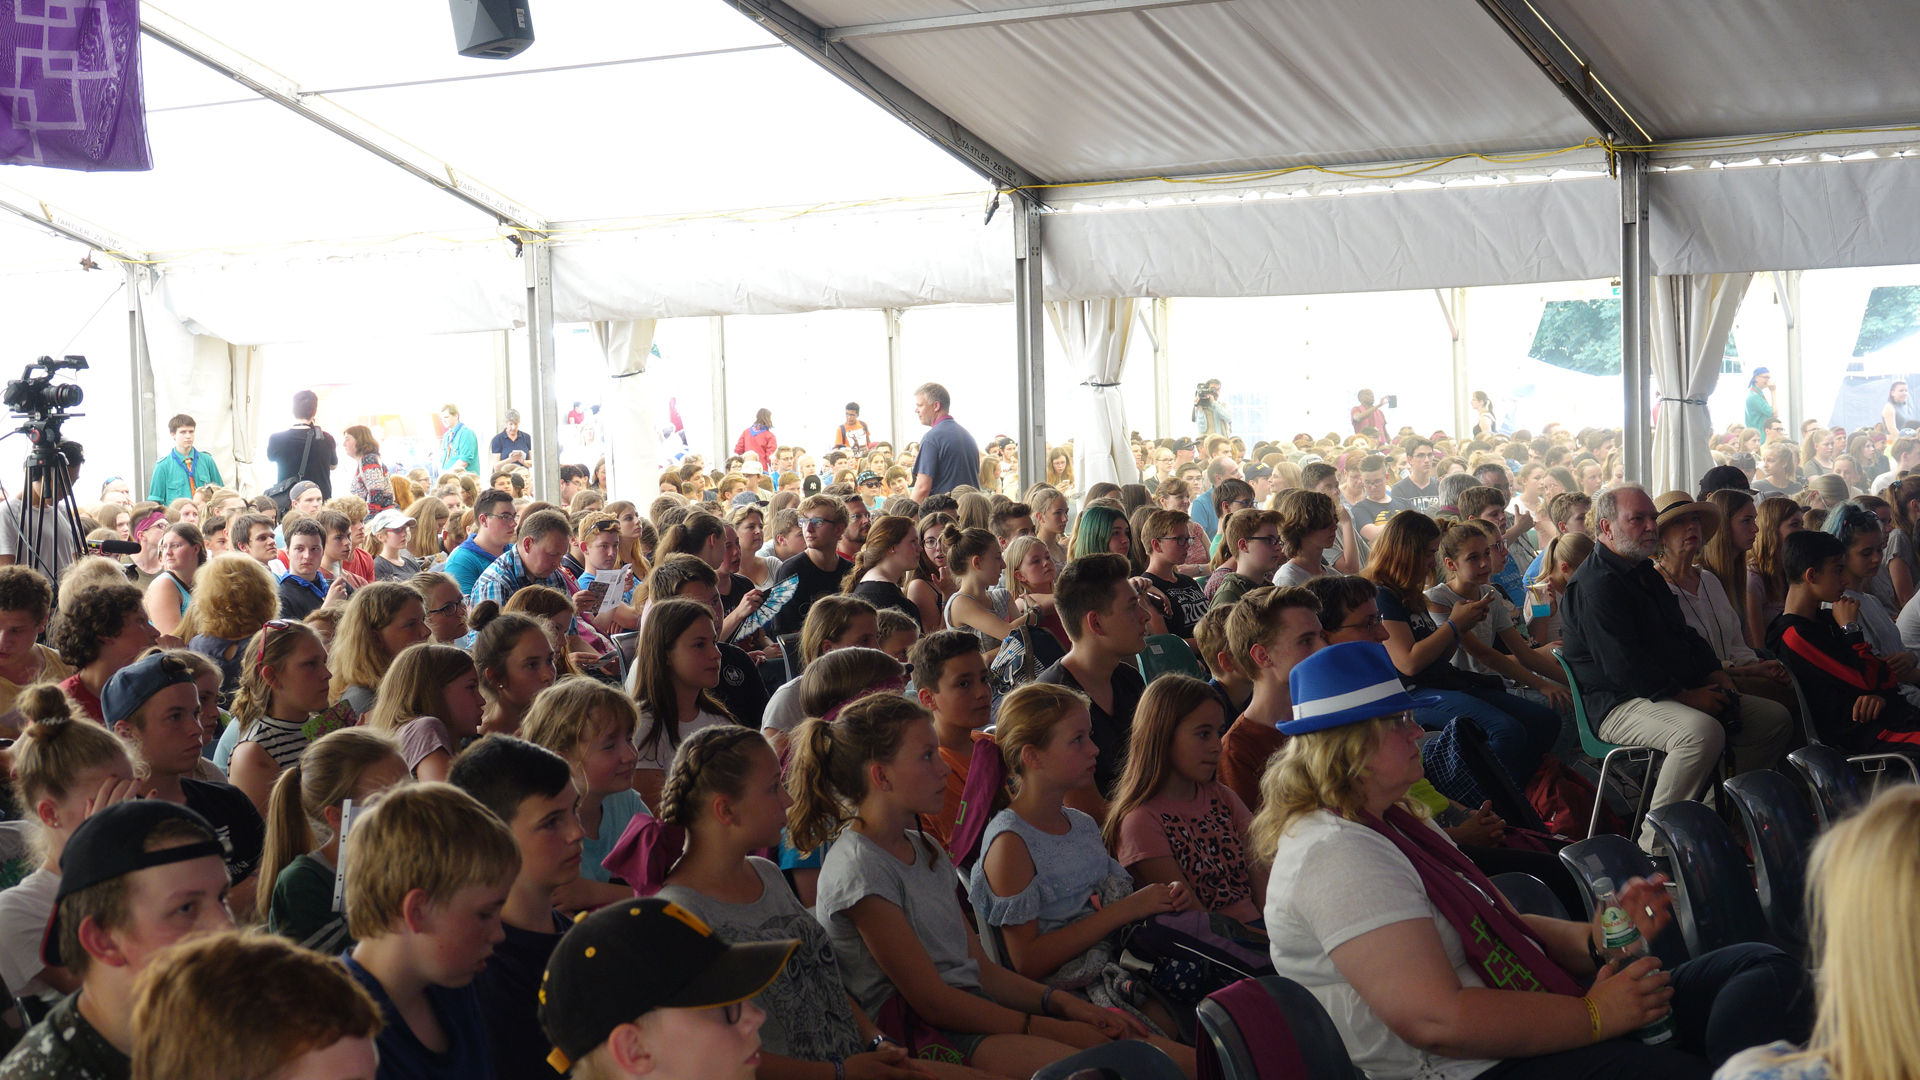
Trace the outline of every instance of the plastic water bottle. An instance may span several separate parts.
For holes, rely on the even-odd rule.
[[[1593,891],[1604,906],[1601,918],[1602,942],[1600,952],[1603,958],[1614,965],[1616,972],[1651,953],[1650,946],[1635,923],[1619,904],[1611,879],[1598,878],[1593,881]],[[1675,1034],[1674,1022],[1670,1010],[1666,1015],[1636,1031],[1633,1036],[1645,1044],[1658,1045],[1671,1042]]]

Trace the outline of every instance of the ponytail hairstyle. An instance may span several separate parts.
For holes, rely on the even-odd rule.
[[[950,575],[958,579],[973,571],[972,562],[999,548],[998,540],[988,528],[961,528],[957,525],[948,525],[942,531],[942,543]]]
[[[256,893],[260,920],[265,921],[270,911],[274,891],[272,884],[296,856],[309,853],[333,836],[323,811],[359,794],[360,780],[370,768],[388,760],[402,761],[401,748],[393,735],[361,726],[336,730],[311,743],[297,761],[282,771],[272,786],[265,823],[265,839],[259,870],[261,886]]]
[[[944,536],[947,528],[956,524],[956,518],[943,512],[935,511],[917,518],[916,527],[924,542],[928,532],[933,530],[935,543],[940,544],[944,552]],[[923,551],[918,564],[911,575],[911,579],[935,583],[940,570],[934,562],[930,550],[932,546],[923,543]]]
[[[904,680],[908,670],[890,655],[875,648],[852,647],[831,652],[808,664],[800,679],[799,692],[803,716],[810,718],[826,717],[836,706],[843,707],[890,680]]]
[[[844,593],[821,596],[811,606],[803,623],[800,638],[801,659],[808,666],[828,651],[829,644],[846,634],[855,619],[863,615],[876,615],[876,607],[863,597]]]
[[[685,520],[667,527],[660,535],[655,550],[658,557],[678,553],[698,556],[705,546],[714,538],[723,536],[724,522],[718,517],[700,509],[686,515]]]
[[[1153,680],[1139,702],[1129,736],[1126,760],[1103,826],[1103,838],[1110,853],[1118,852],[1122,822],[1130,812],[1152,799],[1174,774],[1172,746],[1182,720],[1208,704],[1222,709],[1221,734],[1229,722],[1219,697],[1207,683],[1184,675],[1172,674]]]
[[[271,712],[273,691],[267,680],[267,668],[279,669],[285,665],[296,648],[308,641],[325,647],[317,631],[307,624],[276,620],[263,626],[246,644],[238,689],[231,704],[230,713],[243,729]]]
[[[739,798],[745,793],[746,782],[756,755],[773,753],[771,747],[757,730],[735,725],[715,725],[694,732],[681,747],[662,787],[657,816],[664,823],[691,829],[710,800],[716,796]]]
[[[647,736],[636,747],[644,758],[664,742],[669,751],[679,747],[679,703],[671,655],[679,639],[699,621],[705,620],[718,638],[718,627],[711,608],[694,600],[670,599],[653,603],[641,632],[631,676],[631,691],[638,708],[650,714],[653,722]],[[732,721],[732,714],[709,687],[699,690],[698,708]],[[815,605],[822,604],[835,597],[822,597]]]
[[[504,679],[510,655],[527,632],[539,633],[552,648],[552,640],[547,627],[526,615],[501,611],[497,602],[486,600],[475,606],[469,616],[469,626],[477,633],[470,656],[481,675],[480,684],[484,695],[491,703],[498,698],[492,679]]]
[[[853,568],[842,580],[842,592],[851,593],[867,572],[882,562],[894,548],[917,535],[917,525],[912,519],[898,516],[878,516],[871,522],[865,542],[855,558]]]
[[[446,690],[453,682],[475,671],[474,657],[456,647],[423,641],[408,647],[396,657],[379,683],[375,704],[362,723],[374,730],[396,734],[406,723],[423,716],[445,719],[447,713]]]
[[[406,584],[393,581],[375,581],[356,590],[345,608],[328,658],[332,672],[329,688],[330,699],[338,701],[350,687],[359,686],[376,690],[393,660],[381,639],[381,632],[397,619],[409,603],[424,606],[420,593]]]
[[[39,821],[35,807],[41,797],[64,800],[85,772],[121,761],[131,765],[131,756],[124,743],[105,726],[86,720],[75,702],[56,683],[44,682],[27,686],[17,697],[15,707],[27,721],[24,732],[11,748],[14,796],[21,814],[29,821]]]
[[[1475,540],[1484,540],[1491,544],[1493,539],[1493,527],[1484,522],[1471,520],[1448,520],[1437,523],[1440,533],[1440,557],[1445,560],[1454,560],[1463,549]]]
[[[1595,542],[1591,535],[1582,533],[1562,533],[1554,538],[1547,547],[1543,564],[1543,573],[1550,572],[1564,562],[1576,569],[1591,555],[1595,547]]]
[[[1088,699],[1077,691],[1061,685],[1039,682],[1031,682],[1016,689],[1001,700],[996,716],[995,739],[1012,781],[1017,786],[1024,773],[1023,751],[1029,747],[1042,752],[1050,745],[1055,728],[1077,707],[1088,708]]]
[[[898,693],[881,693],[864,698],[843,710],[834,720],[808,719],[794,730],[787,783],[794,802],[788,815],[789,840],[797,850],[809,854],[834,838],[857,816],[857,806],[869,793],[869,765],[892,761],[899,752],[908,728],[915,723],[931,723],[931,712]]]

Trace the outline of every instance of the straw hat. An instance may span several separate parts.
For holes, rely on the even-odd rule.
[[[1716,534],[1721,524],[1721,514],[1719,508],[1711,502],[1696,501],[1688,492],[1676,490],[1660,495],[1653,501],[1658,513],[1657,525],[1662,530],[1675,521],[1690,515],[1698,516],[1701,523],[1703,544]]]

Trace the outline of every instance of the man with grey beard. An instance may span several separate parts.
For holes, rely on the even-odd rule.
[[[1732,745],[1736,772],[1772,767],[1791,735],[1791,716],[1782,705],[1762,698],[1738,695],[1711,645],[1686,623],[1677,597],[1651,559],[1659,550],[1660,519],[1652,499],[1639,487],[1624,486],[1600,493],[1593,508],[1598,545],[1571,580],[1562,603],[1564,655],[1579,682],[1589,716],[1599,720],[1597,736],[1611,743],[1658,748],[1667,755],[1650,798],[1652,808],[1701,797],[1725,746]],[[1655,839],[1650,824],[1641,832],[1641,846],[1652,851]]]

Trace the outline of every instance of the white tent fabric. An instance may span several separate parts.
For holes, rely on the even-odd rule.
[[[1752,273],[1679,275],[1655,277],[1650,295],[1652,368],[1661,398],[1654,432],[1652,479],[1654,493],[1672,490],[1695,491],[1704,473],[1715,464],[1707,448],[1712,431],[1707,401],[1718,381],[1726,346],[1739,306],[1752,278]]]
[[[593,323],[593,333],[605,356],[610,383],[608,397],[602,406],[601,417],[607,431],[616,434],[608,460],[608,490],[628,492],[645,491],[649,478],[657,474],[659,461],[657,428],[653,425],[646,386],[646,372],[655,330],[654,320]]]
[[[1074,394],[1080,421],[1073,426],[1075,483],[1081,492],[1102,481],[1122,485],[1139,482],[1140,476],[1130,448],[1124,403],[1120,390],[1128,346],[1135,323],[1133,298],[1052,302],[1046,308],[1073,372],[1083,377]],[[1045,448],[1025,448],[1026,453],[1042,452]]]

